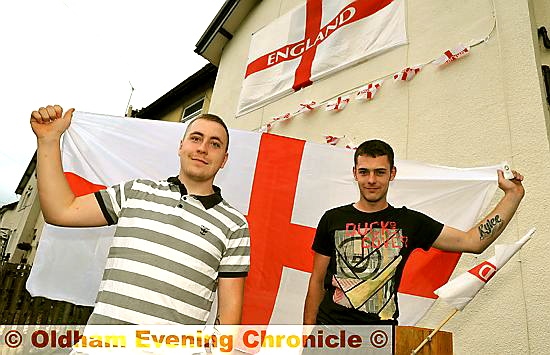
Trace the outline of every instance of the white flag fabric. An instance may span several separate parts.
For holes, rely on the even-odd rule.
[[[349,102],[350,100],[349,96],[340,96],[335,99],[336,100],[330,101],[326,104],[325,109],[327,111],[332,111],[334,110],[339,111],[345,108]]]
[[[356,96],[356,100],[362,100],[369,101],[373,99],[375,94],[382,84],[384,80],[379,80],[368,84],[362,87],[357,91]]]
[[[393,77],[395,81],[408,81],[412,80],[415,76],[417,74],[421,71],[422,67],[420,66],[411,66],[413,67],[409,67],[405,68],[399,72],[395,73]]]
[[[296,113],[297,114],[305,113],[306,112],[310,112],[314,110],[318,105],[316,101],[311,100],[303,103],[299,103],[300,107]]]
[[[353,150],[346,149],[269,134],[230,130],[229,160],[216,178],[215,184],[221,187],[223,197],[246,216],[250,224],[251,240],[251,269],[246,283],[243,321],[248,324],[300,324],[312,260],[311,245],[317,224],[324,211],[357,200],[358,191],[352,175]],[[62,147],[65,173],[73,190],[82,194],[134,178],[164,179],[177,174],[179,169],[178,146],[186,125],[181,123],[115,117],[75,112],[71,125],[64,136]],[[421,211],[444,223],[460,229],[470,228],[484,212],[497,188],[497,166],[463,169],[444,167],[397,159],[398,173],[388,197],[391,204]],[[45,225],[27,287],[31,295],[66,301],[82,305],[94,305],[114,227],[88,228],[63,228]],[[448,281],[459,257],[453,253],[419,251],[419,255],[410,255],[400,288],[400,324],[415,324],[429,308],[435,299],[433,291]],[[428,260],[438,260],[435,269]]]
[[[456,60],[465,56],[470,53],[470,48],[461,44],[457,47],[450,50],[445,51],[441,56],[432,61],[432,63],[437,65],[439,66],[450,63]]]
[[[458,310],[463,310],[466,306],[494,275],[499,270],[507,263],[510,259],[526,242],[530,240],[535,231],[534,227],[523,237],[514,244],[505,245],[499,244],[495,246],[495,255],[487,260],[466,272],[458,276],[433,292],[437,295],[444,301]]]
[[[329,135],[325,135],[324,137],[327,144],[334,145],[334,146],[337,145],[342,137],[335,136]]]
[[[380,0],[364,1],[342,0],[306,0],[304,4],[285,14],[252,35],[249,51],[246,72],[238,104],[237,116],[250,112],[306,86],[317,80],[392,48],[406,43],[405,8],[403,0]]]
[[[271,131],[272,127],[272,123],[268,123],[266,124],[261,126],[258,131],[260,133],[269,133]]]

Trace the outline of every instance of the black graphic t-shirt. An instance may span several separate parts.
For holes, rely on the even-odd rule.
[[[405,264],[411,252],[418,247],[427,251],[442,231],[443,225],[422,213],[402,207],[396,208],[389,206],[383,210],[371,213],[361,212],[351,204],[328,210],[322,217],[318,225],[312,248],[317,253],[331,257],[325,280],[325,296],[320,305],[317,320],[317,324],[361,324],[396,323],[399,312],[397,305],[397,291]]]

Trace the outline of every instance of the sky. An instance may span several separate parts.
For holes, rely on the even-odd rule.
[[[59,104],[65,109],[73,107],[80,111],[111,115],[124,116],[129,101],[135,110],[147,106],[208,63],[194,51],[195,45],[223,4],[224,0],[189,1],[171,0],[0,0],[0,93],[0,206],[19,200],[20,196],[14,193],[36,149],[36,140],[29,123],[31,111],[50,104]]]

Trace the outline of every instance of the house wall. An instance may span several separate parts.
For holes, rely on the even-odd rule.
[[[455,353],[460,354],[502,354],[547,353],[546,325],[550,319],[550,302],[547,296],[550,288],[550,271],[544,255],[549,246],[549,198],[550,155],[548,136],[548,110],[540,63],[550,63],[550,51],[542,48],[535,29],[543,24],[550,29],[550,6],[546,0],[489,0],[477,1],[423,0],[407,2],[407,29],[409,44],[391,50],[358,65],[337,73],[302,90],[240,117],[235,117],[239,95],[245,71],[251,34],[304,1],[291,0],[264,0],[253,9],[223,51],[209,111],[221,115],[232,128],[255,130],[282,113],[295,111],[301,103],[312,99],[323,101],[350,89],[398,71],[407,66],[426,62],[458,44],[489,37],[487,41],[472,48],[469,56],[443,68],[428,65],[411,82],[397,83],[388,78],[372,102],[351,101],[346,109],[336,113],[319,110],[275,126],[271,133],[322,143],[324,134],[345,135],[342,146],[348,141],[358,144],[367,139],[380,138],[393,145],[398,158],[457,167],[469,167],[496,164],[506,159],[525,176],[526,197],[499,242],[514,242],[532,227],[538,228],[534,239],[523,248],[462,313],[456,315],[443,329],[453,332]],[[438,325],[451,310],[448,305],[437,303],[417,325],[432,328]],[[463,255],[454,274],[461,273],[493,255],[492,247],[479,256]],[[493,206],[503,194],[499,191],[493,202]]]

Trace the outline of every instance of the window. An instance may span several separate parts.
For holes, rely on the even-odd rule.
[[[204,97],[190,105],[185,108],[180,122],[184,122],[188,121],[197,116],[201,113],[203,107],[204,101]]]

